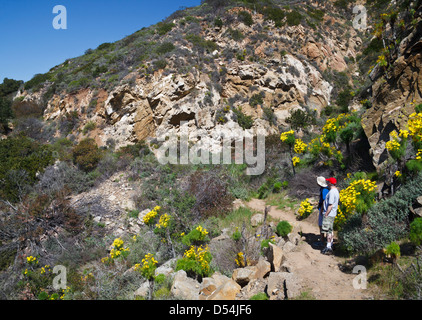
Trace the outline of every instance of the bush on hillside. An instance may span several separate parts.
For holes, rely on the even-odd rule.
[[[293,227],[292,227],[288,221],[283,220],[278,223],[276,229],[277,234],[281,237],[285,237],[291,232]]]
[[[248,26],[252,26],[253,24],[253,19],[250,13],[246,11],[240,11],[238,14],[239,20],[243,22],[244,24]]]
[[[415,200],[418,195],[422,194],[422,175],[420,174],[415,179],[410,181],[399,189],[395,195],[390,198],[382,200],[372,206],[368,211],[366,215],[367,219],[362,219],[362,216],[356,214],[351,216],[345,223],[342,230],[339,233],[339,238],[345,249],[351,252],[369,253],[378,249],[382,248],[408,234],[409,220],[408,222],[409,211],[409,207]]]
[[[78,145],[75,146],[72,151],[73,161],[80,169],[86,172],[93,171],[102,157],[102,153],[93,139],[87,138],[89,139],[84,139],[80,141]]]
[[[422,218],[416,218],[410,225],[410,240],[417,245],[421,245],[422,243]]]
[[[35,141],[23,136],[17,136],[19,137],[5,139],[0,141],[0,196],[11,201],[16,201],[25,194],[29,186],[32,186],[37,179],[37,174],[42,173],[46,167],[54,162],[53,154],[50,146],[42,145]]]
[[[232,197],[228,190],[226,180],[224,177],[219,176],[218,172],[214,171],[205,171],[199,170],[191,175],[189,183],[189,191],[196,199],[193,209],[200,216],[205,217],[225,214],[230,211],[233,198]]]

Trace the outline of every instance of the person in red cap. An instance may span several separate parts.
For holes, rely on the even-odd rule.
[[[332,177],[327,179],[326,179],[328,187],[330,190],[327,195],[324,201],[323,206],[323,213],[322,232],[326,233],[326,237],[327,241],[326,248],[322,250],[322,254],[332,254],[333,252],[332,248],[333,240],[333,228],[334,220],[336,216],[340,197],[339,192],[336,186],[338,181]]]

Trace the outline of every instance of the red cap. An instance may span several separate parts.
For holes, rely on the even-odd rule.
[[[336,185],[337,184],[337,180],[334,178],[332,177],[325,180],[331,183],[331,184]]]

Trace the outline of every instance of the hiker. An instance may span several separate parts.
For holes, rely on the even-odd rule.
[[[334,220],[337,214],[337,210],[338,208],[340,195],[338,190],[336,186],[338,181],[332,177],[326,180],[329,190],[329,191],[324,201],[323,206],[323,211],[322,232],[326,233],[326,239],[327,241],[326,248],[322,250],[323,254],[333,254],[332,248],[333,240],[333,228]]]
[[[329,190],[328,186],[324,177],[320,176],[318,177],[317,178],[317,183],[320,187],[319,193],[318,212],[319,210],[318,220],[318,224],[320,231],[320,240],[315,245],[320,246],[324,245],[324,234],[322,231],[323,211],[323,204],[327,194],[328,194]]]

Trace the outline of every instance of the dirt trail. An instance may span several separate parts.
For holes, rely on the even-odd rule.
[[[336,255],[329,256],[321,254],[320,249],[313,246],[313,243],[318,240],[319,230],[317,222],[317,218],[314,214],[305,220],[297,221],[294,212],[287,210],[280,210],[273,206],[270,207],[269,215],[276,220],[287,220],[294,228],[294,232],[301,231],[306,240],[301,241],[296,250],[285,254],[288,265],[291,266],[291,271],[302,280],[304,288],[314,297],[319,300],[357,300],[368,299],[366,290],[353,288],[353,280],[357,275],[350,272],[346,273],[340,270],[339,265],[345,262],[345,259],[334,256]],[[265,211],[265,200],[253,199],[246,204],[251,208],[261,212]]]

